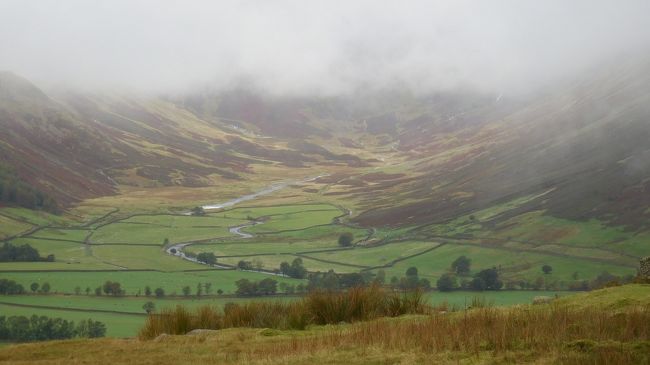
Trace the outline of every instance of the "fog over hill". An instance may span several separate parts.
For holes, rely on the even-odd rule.
[[[0,3],[0,69],[10,70],[44,86],[90,90],[105,89],[172,93],[194,91],[198,88],[220,89],[243,85],[276,94],[309,95],[331,95],[397,88],[422,93],[444,90],[473,88],[492,93],[510,95],[554,83],[600,63],[643,54],[650,43],[650,33],[645,31],[650,4],[644,0],[612,1],[527,1],[503,0],[486,2],[472,1],[411,1],[406,4],[396,1],[332,1],[316,3],[291,0],[269,1],[105,1],[91,4],[85,1],[46,2],[30,0],[7,0]]]

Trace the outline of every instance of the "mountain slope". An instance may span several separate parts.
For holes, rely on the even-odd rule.
[[[25,80],[11,73],[1,73],[0,79],[0,152],[6,165],[15,170],[17,175],[29,184],[48,193],[64,205],[91,197],[115,193],[119,184],[146,186],[171,185],[196,186],[209,186],[222,179],[245,179],[255,173],[253,166],[275,166],[279,171],[288,167],[306,167],[316,164],[333,165],[362,164],[362,158],[348,154],[338,154],[306,142],[293,142],[289,139],[266,138],[218,120],[207,121],[163,98],[141,98],[133,96],[98,94],[57,93],[53,99]]]
[[[413,224],[442,223],[456,217],[526,196],[538,196],[519,207],[520,212],[541,209],[551,216],[573,220],[599,219],[613,225],[622,225],[634,229],[647,229],[648,195],[643,193],[649,187],[650,166],[647,162],[650,151],[650,92],[649,63],[612,71],[595,79],[581,82],[500,114],[494,108],[487,113],[475,108],[455,115],[457,130],[448,124],[436,129],[436,116],[424,114],[399,124],[400,132],[396,137],[397,147],[403,159],[413,167],[418,177],[393,182],[393,191],[411,203],[396,207],[390,198],[380,198],[380,207],[362,214],[356,221],[369,225],[390,221],[394,224]],[[380,185],[376,190],[386,193]],[[509,217],[502,214],[501,221]]]

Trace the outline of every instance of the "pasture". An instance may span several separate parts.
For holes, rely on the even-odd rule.
[[[604,270],[617,275],[629,274],[633,271],[624,258],[607,255],[598,241],[590,248],[577,246],[539,247],[540,252],[529,252],[526,243],[511,242],[494,247],[415,236],[407,241],[400,237],[409,234],[409,227],[358,227],[347,224],[346,211],[328,203],[301,201],[289,193],[261,199],[266,205],[239,206],[195,216],[180,214],[188,209],[163,205],[171,195],[171,189],[158,190],[157,201],[138,211],[135,197],[146,197],[133,190],[119,209],[104,204],[111,200],[103,198],[75,209],[76,216],[59,217],[40,212],[2,208],[0,218],[0,236],[19,235],[10,241],[13,245],[29,244],[43,255],[55,254],[56,262],[0,262],[0,278],[14,280],[28,289],[31,283],[51,284],[51,293],[0,297],[0,309],[4,315],[41,314],[75,320],[90,318],[106,322],[109,336],[117,337],[134,336],[145,319],[142,305],[151,300],[159,310],[181,304],[191,308],[206,304],[220,307],[226,303],[255,300],[296,300],[295,296],[277,296],[257,298],[234,298],[237,279],[257,281],[267,278],[291,285],[306,284],[307,280],[270,276],[266,273],[212,268],[166,254],[164,243],[192,242],[183,249],[189,254],[212,252],[217,256],[217,263],[234,266],[241,260],[250,261],[256,269],[277,270],[282,262],[301,258],[306,269],[313,272],[333,270],[340,273],[384,270],[387,283],[393,276],[402,277],[409,267],[417,267],[421,278],[427,278],[433,285],[440,276],[450,270],[451,262],[462,254],[472,259],[471,275],[484,268],[499,267],[504,280],[533,279],[542,276],[548,281],[592,278]],[[475,300],[494,305],[529,303],[536,295],[553,295],[557,292],[515,291],[485,292],[427,292],[426,296],[430,304],[446,303],[459,309]],[[118,281],[125,291],[126,297],[95,296],[95,289],[107,281]],[[471,232],[477,227],[465,217],[454,222],[453,232]],[[518,201],[502,207],[494,207],[478,215],[480,220],[522,203]],[[341,248],[337,240],[342,233],[351,233],[356,244],[349,248]],[[165,289],[166,297],[144,296],[146,286]],[[251,224],[253,220],[264,223],[241,228],[241,232],[254,235],[248,239],[230,231],[231,227]],[[543,275],[540,267],[545,264],[553,266],[552,274]],[[190,287],[190,296],[184,298],[182,289]],[[195,296],[200,285],[203,297]],[[428,227],[430,233],[442,228]]]
[[[26,288],[33,282],[41,284],[48,282],[51,286],[51,291],[58,293],[74,293],[77,286],[83,294],[88,287],[94,294],[94,289],[100,286],[106,281],[114,281],[119,282],[128,295],[143,295],[146,286],[150,286],[152,290],[159,287],[163,288],[168,295],[181,295],[183,286],[189,286],[194,294],[198,284],[210,283],[212,295],[220,289],[227,294],[232,294],[236,289],[235,282],[240,279],[246,279],[257,282],[270,276],[259,273],[230,270],[204,270],[198,271],[174,272],[146,271],[102,271],[72,272],[60,271],[38,272],[6,272],[0,273],[0,277],[16,281]],[[273,277],[274,280],[294,285],[306,282],[302,280],[280,277]]]

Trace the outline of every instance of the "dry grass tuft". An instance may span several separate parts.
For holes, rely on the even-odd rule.
[[[335,324],[343,322],[349,323],[383,317],[391,317],[407,314],[424,313],[430,309],[425,303],[421,292],[416,292],[400,294],[390,293],[379,287],[354,288],[344,292],[312,292],[301,301],[288,303],[278,302],[253,302],[242,304],[229,303],[224,308],[223,313],[213,307],[200,307],[194,314],[181,306],[150,315],[139,334],[140,339],[151,339],[161,334],[184,334],[194,329],[216,329],[242,327],[285,329],[297,329],[302,330],[313,324]]]
[[[487,351],[493,354],[504,354],[523,350],[538,353],[558,353],[562,362],[579,364],[586,363],[644,363],[650,360],[650,307],[641,307],[614,314],[603,309],[579,310],[554,305],[543,308],[522,307],[506,308],[481,308],[450,314],[431,314],[424,319],[412,320],[381,320],[357,324],[337,330],[328,331],[325,335],[293,340],[289,343],[276,344],[263,350],[277,356],[285,356],[291,353],[310,352],[348,347],[357,348],[372,348],[376,347],[398,351],[410,352],[416,349],[420,352],[431,354],[449,351],[477,355]]]

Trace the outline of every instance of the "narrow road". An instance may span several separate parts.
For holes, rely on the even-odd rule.
[[[270,194],[274,192],[285,188],[293,184],[313,181],[319,178],[324,177],[330,174],[323,174],[313,177],[309,177],[302,180],[293,181],[276,183],[269,186],[257,192],[239,197],[223,203],[212,204],[201,206],[205,210],[212,210],[221,209],[233,206],[239,203],[252,200],[262,196]]]

